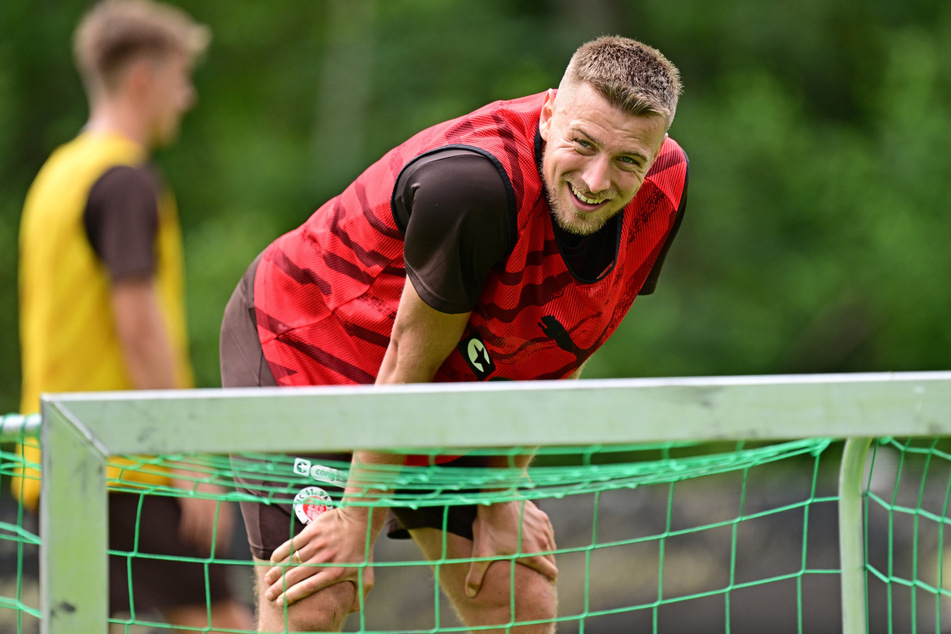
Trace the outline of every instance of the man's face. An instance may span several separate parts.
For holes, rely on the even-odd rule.
[[[555,98],[550,90],[542,110],[539,133],[545,142],[542,161],[542,173],[553,217],[563,230],[578,235],[593,234],[633,199],[658,153],[666,134],[666,120],[660,116],[631,116],[613,106],[589,84],[581,83],[569,92],[561,91]]]
[[[181,120],[184,114],[194,104],[196,93],[191,79],[192,64],[186,55],[177,53],[164,56],[160,59],[148,62],[150,68],[146,102],[149,125],[149,142],[152,147],[164,147],[172,143],[177,137]]]

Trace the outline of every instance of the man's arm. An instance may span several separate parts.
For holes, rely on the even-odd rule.
[[[83,218],[83,222],[90,245],[101,261],[111,279],[110,306],[124,360],[134,389],[168,389],[190,387],[178,383],[175,370],[176,362],[154,280],[156,265],[155,239],[158,228],[158,199],[161,194],[158,175],[147,167],[116,166],[108,170],[91,188]],[[221,547],[230,536],[231,510],[226,507],[219,508],[215,499],[184,495],[178,499],[181,509],[180,538],[210,553],[213,538]],[[194,474],[173,468],[170,474],[174,488],[220,492],[220,487],[195,484]]]
[[[359,568],[342,566],[338,568],[299,566],[287,571],[285,565],[297,562],[293,559],[295,550],[303,562],[346,563],[365,561],[371,556],[366,547],[373,545],[381,532],[386,516],[382,509],[346,504],[354,499],[365,501],[385,492],[376,481],[374,470],[381,466],[403,464],[404,455],[373,451],[355,451],[342,507],[321,515],[297,536],[274,551],[270,561],[276,566],[267,572],[266,580],[273,585],[265,593],[266,599],[289,605],[329,585],[350,580],[359,588],[358,596],[368,593],[373,583],[372,568],[364,569],[361,579]],[[415,383],[431,381],[441,364],[459,341],[470,313],[450,314],[435,310],[420,298],[411,281],[407,279],[399,304],[389,344],[375,384]]]
[[[416,291],[408,277],[400,301],[389,345],[380,368],[376,384],[417,383],[431,381],[441,365],[459,342],[470,316],[469,312],[451,314],[438,311],[424,302]]]
[[[184,387],[176,383],[174,357],[160,307],[161,303],[154,285],[157,257],[155,246],[159,223],[158,202],[161,192],[157,174],[148,167],[116,166],[106,171],[92,186],[83,215],[83,222],[90,245],[105,268],[111,282],[111,307],[117,332],[133,387],[137,389],[164,389]]]
[[[442,364],[460,340],[471,313],[450,314],[437,311],[420,298],[411,281],[407,278],[398,308],[389,344],[376,381],[376,385],[430,382]],[[368,466],[384,464],[401,464],[404,459],[403,455],[369,451],[357,451],[354,456],[354,466]],[[377,512],[370,527],[372,531],[371,539],[375,540],[381,529],[386,514]],[[357,482],[356,486],[366,495],[366,487]],[[365,512],[365,507],[358,510]]]
[[[174,362],[171,347],[159,305],[157,294],[151,279],[137,277],[114,282],[111,291],[111,303],[119,340],[132,381],[134,389],[173,389],[181,386],[177,385],[174,370]]]
[[[135,389],[171,389],[184,387],[176,380],[174,358],[153,280],[146,277],[132,277],[113,282],[111,293],[112,310],[121,347]],[[213,542],[225,548],[231,535],[232,520],[229,508],[219,509],[216,499],[190,496],[178,498],[183,513],[178,533],[182,539],[197,546],[205,553],[211,553]],[[174,487],[185,490],[199,490],[209,493],[220,493],[220,487],[195,483],[195,474],[183,469],[173,468],[170,475]]]
[[[408,280],[402,295],[390,345],[384,358],[377,384],[421,382],[431,381],[438,369],[460,340],[471,313],[448,314],[437,311],[425,304]],[[473,526],[474,537],[473,556],[477,558],[528,553],[518,561],[555,580],[557,573],[553,555],[530,555],[536,552],[554,551],[555,546],[552,528],[548,517],[531,502],[526,500],[478,506],[476,520]],[[466,593],[474,597],[481,588],[483,579],[491,561],[483,559],[472,563],[466,582]],[[508,467],[527,468],[532,458],[532,453],[491,458],[489,467]],[[360,452],[362,462],[391,461],[393,456],[376,452]],[[374,539],[380,529],[374,526]]]
[[[470,315],[468,312],[453,314],[437,311],[420,298],[411,281],[408,277],[400,300],[389,344],[376,381],[376,385],[430,382],[442,364],[460,340]],[[405,457],[401,455],[369,451],[357,451],[354,456],[354,465],[369,466],[381,464],[401,464]],[[372,524],[372,539],[376,539],[382,526],[385,514],[377,513]]]

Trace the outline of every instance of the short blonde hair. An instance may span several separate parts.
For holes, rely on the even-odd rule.
[[[93,91],[114,89],[119,77],[129,62],[141,56],[163,56],[173,53],[185,54],[192,61],[204,54],[210,41],[210,30],[205,26],[197,23],[181,9],[149,0],[104,0],[87,12],[74,33],[74,54],[77,67],[88,90]]]
[[[664,116],[669,127],[673,120],[682,88],[679,70],[659,51],[645,44],[628,38],[616,36],[604,36],[580,46],[570,60],[559,88],[570,90],[583,82],[591,85],[614,106],[629,114],[639,116],[654,114]]]

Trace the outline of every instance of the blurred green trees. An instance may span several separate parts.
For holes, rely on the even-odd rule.
[[[200,101],[186,119],[179,144],[156,157],[178,195],[185,230],[192,351],[200,386],[217,386],[217,332],[223,306],[248,262],[274,237],[293,227],[385,151],[420,128],[495,100],[555,87],[571,52],[583,41],[604,33],[626,34],[661,48],[682,70],[686,89],[672,132],[691,157],[690,208],[655,295],[639,299],[618,335],[590,362],[587,377],[945,369],[949,365],[951,298],[944,285],[951,261],[948,197],[951,162],[951,5],[946,3],[821,0],[766,4],[752,0],[647,2],[613,0],[475,0],[452,3],[441,0],[289,0],[265,3],[180,0],[179,4],[214,30],[213,47],[195,75]],[[0,246],[0,413],[17,410],[19,385],[16,298],[16,238],[22,201],[35,172],[51,150],[74,135],[86,119],[85,101],[71,61],[70,33],[88,3],[74,0],[4,0],[0,8]]]

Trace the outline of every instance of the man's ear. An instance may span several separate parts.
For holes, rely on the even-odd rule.
[[[551,121],[553,114],[556,91],[550,88],[546,94],[542,109],[541,109],[539,125],[539,132],[542,139],[547,142],[549,137]]]
[[[154,63],[149,59],[145,57],[138,57],[130,62],[124,72],[124,76],[121,81],[126,92],[129,94],[137,97],[147,93],[151,85],[154,74]]]

